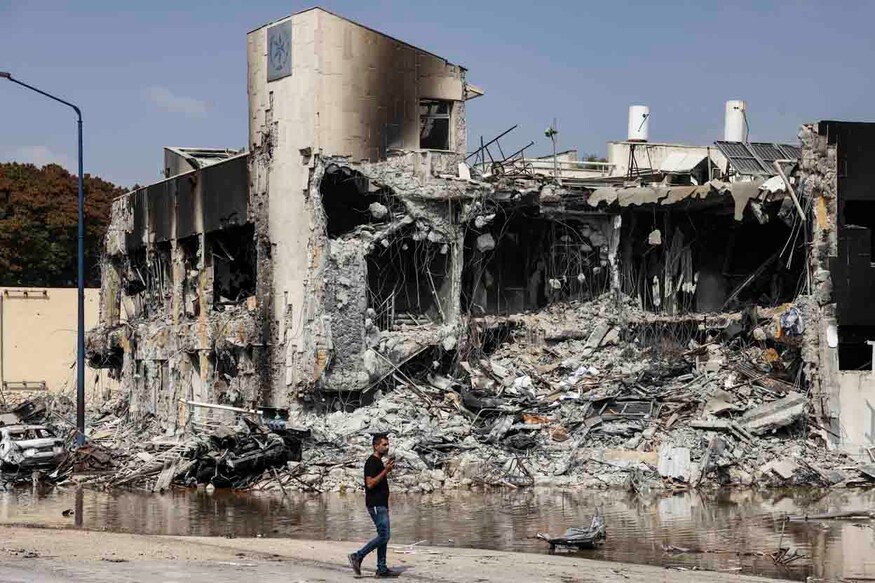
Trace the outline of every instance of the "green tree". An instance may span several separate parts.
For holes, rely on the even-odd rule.
[[[49,164],[39,168],[31,164],[12,163],[0,163],[0,285],[15,286],[76,287],[77,278],[77,178],[59,165]],[[86,265],[86,286],[99,287],[102,240],[109,222],[111,203],[114,198],[124,193],[125,189],[85,173]]]

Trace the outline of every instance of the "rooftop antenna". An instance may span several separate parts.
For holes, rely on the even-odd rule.
[[[560,184],[560,180],[557,155],[557,142],[556,135],[559,133],[557,127],[557,120],[554,118],[552,125],[545,130],[545,136],[551,139],[552,143],[553,151],[554,179],[557,184]]]

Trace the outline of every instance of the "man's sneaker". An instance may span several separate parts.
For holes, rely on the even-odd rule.
[[[375,572],[375,577],[388,578],[396,577],[400,576],[400,572],[389,569],[379,570]]]
[[[356,575],[361,576],[361,560],[356,553],[352,553],[348,555],[348,560],[350,564]]]

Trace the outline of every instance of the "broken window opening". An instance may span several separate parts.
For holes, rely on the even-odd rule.
[[[167,298],[172,294],[173,284],[172,255],[172,244],[169,241],[156,243],[152,253],[152,263],[151,270],[154,283],[154,290],[157,297]]]
[[[607,290],[609,285],[609,274],[607,241],[601,220],[588,221],[573,219],[558,221],[539,217],[537,206],[513,210],[504,220],[496,218],[487,232],[471,228],[466,235],[465,246],[466,263],[463,273],[463,310],[474,315],[518,313],[541,308],[553,302],[592,299]]]
[[[400,325],[419,325],[444,322],[444,303],[449,291],[443,288],[449,284],[447,276],[450,264],[446,246],[425,240],[416,241],[409,237],[394,239],[388,246],[378,245],[367,257],[368,287],[368,305],[377,312],[376,325],[382,329],[391,329]]]
[[[235,349],[217,349],[215,355],[215,372],[217,377],[226,379],[228,381],[237,376],[238,376],[238,356]]]
[[[420,149],[450,150],[450,124],[452,105],[450,101],[431,99],[420,99]]]
[[[122,288],[123,292],[121,303],[128,319],[139,317],[147,317],[151,314],[156,313],[154,288],[155,288],[153,265],[147,257],[147,252],[145,248],[140,248],[135,250],[128,256],[128,260],[123,270]]]
[[[195,317],[199,315],[200,309],[199,284],[200,244],[200,236],[196,235],[177,240],[177,246],[181,253],[184,271],[183,278],[183,310],[185,314],[190,317]]]
[[[872,371],[873,346],[866,342],[875,341],[875,326],[838,326],[839,343],[838,347],[839,369],[847,371]]]
[[[141,293],[147,289],[146,279],[145,275],[146,271],[146,253],[145,248],[141,248],[134,251],[129,255],[129,259],[123,283],[123,289],[126,295],[131,296],[135,296]]]
[[[200,238],[198,234],[177,240],[177,246],[181,252],[182,259],[186,269],[197,269],[199,264],[200,244]]]
[[[233,305],[241,303],[251,296],[255,295],[257,262],[255,240],[254,225],[249,223],[244,225],[225,229],[211,233],[206,236],[206,243],[213,260],[214,281],[213,308],[220,311],[227,305]]]
[[[762,224],[748,216],[744,222],[736,222],[728,210],[721,208],[716,210],[689,212],[673,212],[661,209],[628,210],[624,215],[621,289],[627,294],[636,297],[643,308],[652,312],[672,314],[736,311],[748,305],[775,306],[795,299],[804,274],[804,239],[783,222],[773,218]]]
[[[353,231],[357,226],[383,223],[391,220],[396,213],[404,213],[403,209],[387,190],[381,190],[371,193],[368,179],[360,173],[349,168],[332,164],[327,167],[320,186],[321,199],[327,222],[327,233],[330,238],[336,238]]]
[[[609,288],[608,240],[604,230],[609,224],[603,221],[584,221],[550,222],[549,244],[546,275],[548,303],[577,300],[589,300],[605,292]]]
[[[88,354],[88,366],[92,368],[101,369],[110,369],[120,372],[124,361],[124,349],[120,346],[110,346],[107,350]]]
[[[842,215],[844,227],[857,227],[869,230],[869,263],[875,263],[875,202],[869,201],[848,200],[842,202]]]
[[[214,375],[213,390],[213,397],[217,403],[235,406],[241,406],[249,403],[241,382],[241,374],[251,371],[251,349],[237,346],[226,343],[221,343],[216,346],[212,359]]]

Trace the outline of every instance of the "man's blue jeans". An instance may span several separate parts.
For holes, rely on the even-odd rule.
[[[386,556],[387,552],[387,544],[390,538],[390,526],[389,511],[388,507],[379,506],[377,507],[368,507],[367,510],[377,530],[377,536],[371,540],[356,553],[360,561],[364,559],[367,555],[375,549],[377,550],[377,572],[387,570]]]

